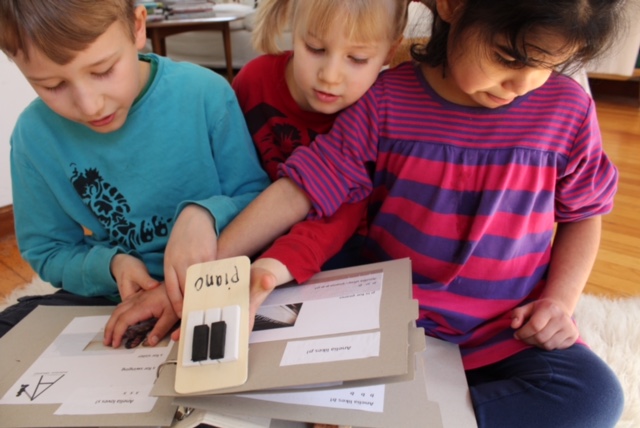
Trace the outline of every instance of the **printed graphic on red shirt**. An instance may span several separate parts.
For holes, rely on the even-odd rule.
[[[284,162],[298,146],[307,146],[314,140],[318,133],[308,128],[299,128],[293,125],[290,118],[276,108],[266,103],[261,103],[245,113],[247,124],[257,148],[264,168],[273,182],[277,177],[277,170],[278,164]]]

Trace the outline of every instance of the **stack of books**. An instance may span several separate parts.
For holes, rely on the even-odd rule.
[[[216,15],[214,8],[214,3],[206,0],[173,0],[164,2],[165,8],[165,19],[198,19],[212,17]]]
[[[147,22],[152,22],[161,21],[165,19],[164,8],[163,4],[158,2],[142,1],[137,1],[135,6],[144,5],[147,11]]]

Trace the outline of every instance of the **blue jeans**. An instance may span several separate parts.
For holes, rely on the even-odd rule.
[[[111,305],[116,306],[115,302],[103,297],[86,297],[75,295],[61,289],[53,294],[23,297],[18,299],[18,303],[8,307],[4,311],[0,312],[0,338],[5,334],[39,305],[50,306],[107,306]]]
[[[360,234],[355,234],[347,241],[339,252],[327,261],[325,263],[322,267],[322,271],[330,270],[354,266],[364,263],[361,252],[366,238]]]
[[[615,374],[603,361],[586,346],[577,344],[565,350],[546,351],[538,348],[528,349],[497,363],[477,369],[467,371],[466,375],[479,428],[507,428],[511,427],[524,428],[602,428],[613,427],[621,416],[624,400],[622,388]]]

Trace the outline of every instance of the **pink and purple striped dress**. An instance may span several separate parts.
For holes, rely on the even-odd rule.
[[[414,296],[420,303],[418,325],[425,328],[426,333],[460,345],[466,370],[497,362],[528,347],[512,337],[510,310],[539,296],[545,284],[555,223],[577,221],[610,212],[617,185],[617,170],[604,153],[593,101],[577,83],[565,76],[554,74],[542,87],[515,100],[511,105],[496,109],[457,106],[439,97],[425,80],[418,66],[407,63],[384,73],[360,101],[340,115],[330,133],[319,136],[311,146],[297,149],[281,168],[281,174],[292,178],[311,197],[313,208],[310,217],[330,216],[342,203],[360,200],[370,195],[367,253],[372,262],[408,257],[412,260]]]

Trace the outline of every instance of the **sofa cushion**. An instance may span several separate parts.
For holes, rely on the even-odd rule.
[[[230,3],[223,3],[221,4],[216,4],[213,8],[217,16],[235,16],[239,17],[244,18],[248,15],[253,14],[254,10],[251,6],[242,4]],[[244,19],[239,19],[230,23],[230,27],[231,31],[244,29],[245,27]]]
[[[226,14],[229,15],[241,16],[242,17],[254,11],[253,7],[247,5],[235,3],[219,3],[221,4],[216,4],[212,7],[216,12],[216,14],[221,16]]]
[[[249,14],[245,16],[244,20],[244,28],[248,31],[252,32],[255,28],[256,16],[255,10],[254,12]]]

